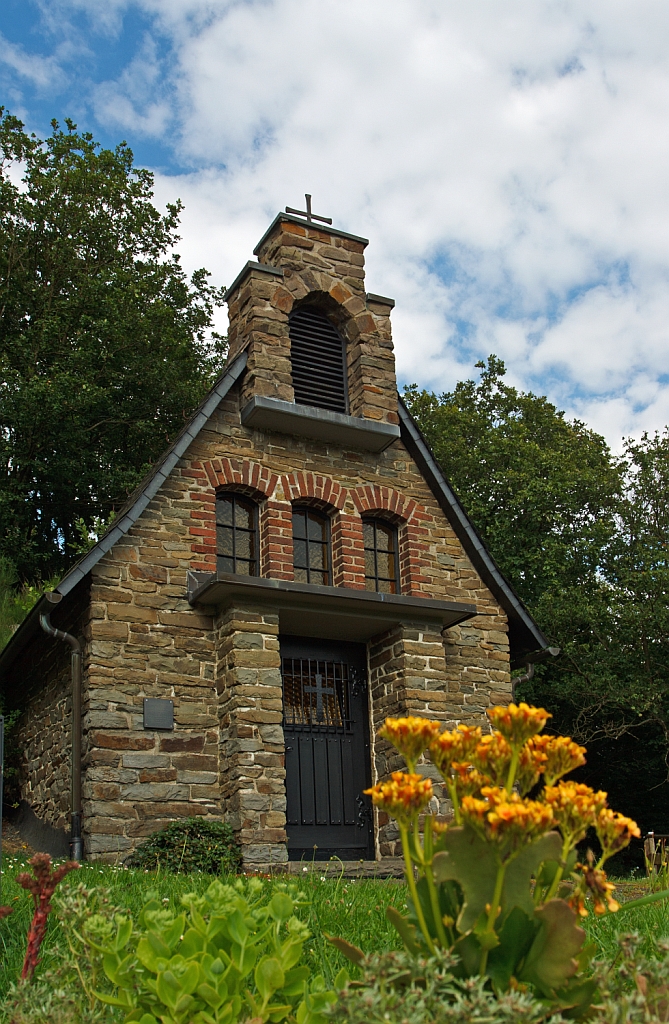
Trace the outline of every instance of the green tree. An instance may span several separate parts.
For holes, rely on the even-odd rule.
[[[7,558],[0,556],[0,652],[9,640],[23,619],[39,598],[41,592],[38,588],[25,585],[18,587],[18,578],[13,565]]]
[[[518,695],[550,709],[556,729],[570,733],[588,746],[588,764],[580,773],[583,780],[609,791],[612,802],[649,829],[669,832],[667,798],[669,747],[669,432],[626,441],[622,458],[614,458],[603,439],[579,421],[570,421],[543,397],[517,391],[504,382],[505,365],[493,356],[479,365],[480,381],[460,382],[452,392],[439,396],[411,387],[405,390],[405,400],[499,565],[553,644],[562,648],[560,658],[539,664],[533,681],[524,684]]]
[[[121,504],[179,429],[210,385],[220,365],[222,342],[211,330],[213,308],[222,302],[221,292],[210,285],[204,269],[187,278],[172,250],[178,238],[179,201],[160,214],[152,202],[153,175],[134,165],[132,151],[124,144],[105,150],[68,120],[64,131],[54,121],[52,135],[44,141],[26,133],[22,122],[0,108],[0,523],[0,554],[12,559],[23,582],[62,573],[76,556],[81,526],[103,521]]]
[[[597,585],[579,597],[566,588],[544,601],[540,611],[551,620],[552,628],[563,636],[564,652],[557,692],[558,698],[578,709],[578,730],[589,739],[601,737],[615,738],[651,722],[662,728],[669,748],[669,431],[662,434],[645,435],[638,441],[627,439],[619,466],[624,477],[616,515],[616,530],[601,553]]]
[[[481,371],[479,383],[471,380],[458,383],[453,391],[439,396],[411,385],[404,390],[404,399],[440,463],[500,567],[523,600],[534,609],[546,592],[595,581],[602,551],[615,531],[615,513],[622,478],[604,439],[577,420],[569,421],[545,398],[521,392],[504,382],[505,366],[492,354],[486,363],[475,364]]]

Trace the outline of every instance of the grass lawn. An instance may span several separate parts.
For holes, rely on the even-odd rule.
[[[341,936],[369,952],[400,947],[398,936],[385,919],[385,908],[391,904],[403,913],[406,906],[406,890],[404,884],[395,880],[336,880],[309,873],[294,879],[310,905],[299,912],[309,922],[313,936],[307,947],[312,967],[323,973],[330,982],[345,960],[323,937],[323,933]],[[211,876],[158,874],[112,867],[87,864],[66,878],[63,887],[83,882],[90,887],[99,885],[109,890],[112,903],[136,913],[142,906],[147,889],[155,890],[159,898],[178,906],[180,896],[189,891],[202,891],[211,883]],[[14,882],[14,876],[25,867],[23,859],[4,856],[1,903],[15,907],[14,915],[0,922],[0,999],[10,982],[18,976],[25,952],[26,931],[32,914],[32,899]],[[596,918],[592,915],[583,922],[589,937],[597,945],[599,958],[612,963],[618,952],[617,935],[637,930],[645,937],[644,952],[652,953],[656,940],[669,935],[669,900],[623,913]],[[42,953],[42,964],[47,967],[59,954],[59,924],[52,914]],[[621,901],[644,894],[645,882],[627,883],[621,880],[616,895]],[[265,882],[269,893],[280,878]]]
[[[631,932],[637,932],[643,937],[642,952],[646,955],[653,955],[658,940],[669,937],[669,899],[646,906],[597,918],[591,914],[583,923],[589,938],[598,946],[597,957],[607,962],[613,962],[618,954],[618,936]],[[650,892],[645,879],[639,879],[632,882],[628,880],[612,878],[617,887],[614,895],[624,907],[625,899],[634,899],[645,895]]]
[[[311,965],[331,982],[341,966],[348,963],[323,937],[323,933],[342,936],[367,951],[379,951],[400,946],[397,934],[385,919],[385,907],[391,904],[404,913],[406,906],[406,892],[404,884],[395,880],[322,880],[317,873],[293,879],[311,905],[299,911],[300,917],[308,922],[313,936],[307,947]],[[182,894],[193,891],[201,892],[210,884],[213,876],[159,874],[84,863],[79,870],[68,875],[61,884],[62,889],[83,882],[89,887],[100,886],[108,890],[113,904],[136,913],[142,908],[148,888],[154,890],[160,899],[171,902],[176,909]],[[32,914],[32,899],[13,879],[25,866],[24,859],[4,856],[0,904],[16,907],[12,916],[0,921],[0,1000],[4,995],[10,981],[16,979],[23,963],[27,930]],[[56,917],[52,913],[42,951],[42,965],[47,966],[58,956],[59,926]],[[268,894],[279,879],[266,881]],[[221,881],[235,882],[235,876],[221,877]]]

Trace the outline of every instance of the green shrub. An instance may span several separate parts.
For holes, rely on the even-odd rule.
[[[656,955],[648,958],[641,953],[642,938],[636,933],[619,936],[620,954],[607,970],[601,969],[599,981],[600,994],[594,1020],[603,1024],[657,1024],[669,1021],[669,941],[661,939],[656,942]]]
[[[310,936],[307,926],[295,916],[295,888],[278,884],[270,900],[265,899],[263,882],[254,879],[229,886],[215,880],[202,897],[192,893],[181,898],[185,910],[177,914],[154,898],[144,906],[137,927],[130,918],[117,913],[113,933],[102,937],[100,927],[94,936],[85,928],[84,937],[102,956],[103,970],[114,987],[113,993],[99,993],[100,1001],[120,1009],[126,1024],[232,1024],[252,1018],[256,1024],[289,1020],[302,1024],[321,1024],[325,1007],[336,999],[336,992],[327,990],[322,976],[311,977],[310,968],[301,963],[304,943]]]
[[[193,817],[171,823],[163,829],[155,833],[136,850],[127,861],[128,866],[153,870],[160,869],[172,872],[217,874],[236,873],[241,865],[241,855],[232,830],[228,824],[220,821],[211,821]]]
[[[458,959],[446,951],[439,951],[432,957],[414,957],[405,951],[369,957],[362,963],[363,979],[340,990],[338,1001],[328,1011],[327,1016],[337,1024],[449,1024],[470,1024],[476,1020],[490,1024],[533,1024],[550,1020],[556,1024],[564,1019],[559,1016],[552,1016],[545,1005],[528,993],[514,990],[497,995],[490,990],[489,983],[485,978],[456,979],[453,972],[458,970]]]

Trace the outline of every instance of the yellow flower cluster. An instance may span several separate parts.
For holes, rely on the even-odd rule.
[[[542,796],[544,800],[552,809],[554,820],[559,827],[564,839],[569,839],[571,845],[578,843],[585,837],[588,828],[594,825],[598,814],[605,806],[607,794],[602,791],[595,792],[587,785],[575,783],[571,782],[561,782],[556,786],[545,786]]]
[[[389,740],[404,757],[410,770],[414,769],[416,763],[425,749],[429,746],[430,742],[439,734],[441,724],[420,717],[410,716],[403,718],[387,718],[378,735],[382,738]]]
[[[491,708],[487,713],[496,730],[484,736],[480,728],[461,724],[453,731],[440,731],[439,723],[415,716],[388,718],[378,735],[390,741],[405,758],[409,773],[395,772],[390,779],[367,790],[374,804],[408,826],[427,805],[433,794],[431,781],[415,773],[415,764],[426,749],[448,786],[459,819],[458,801],[463,819],[490,840],[503,845],[506,852],[537,837],[555,825],[570,848],[585,837],[588,828],[595,825],[604,853],[604,860],[625,847],[632,837],[640,834],[635,822],[606,807],[606,794],[579,783],[559,781],[564,775],[585,763],[585,749],[568,737],[540,735],[550,715],[546,710],[522,704]],[[543,776],[544,787],[536,801],[525,797]],[[598,884],[602,896],[604,881],[593,876],[593,885]]]
[[[418,774],[410,773],[394,772],[389,780],[380,783],[364,791],[366,795],[370,795],[374,805],[397,819],[403,824],[407,825],[427,806],[433,795],[432,784],[430,780]]]
[[[472,763],[484,774],[491,779],[494,785],[503,786],[506,781],[513,754],[512,748],[504,737],[498,731],[484,736],[477,745],[472,757]]]
[[[461,724],[455,731],[446,731],[436,734],[429,743],[429,750],[432,761],[443,776],[447,777],[455,763],[470,763],[474,752],[481,739],[481,729]]]
[[[577,863],[574,870],[581,875],[581,881],[568,901],[574,910],[582,917],[589,916],[585,904],[585,896],[588,891],[593,899],[593,908],[596,915],[603,915],[606,911],[617,912],[620,908],[620,904],[611,896],[615,889],[615,885],[607,880],[606,873],[602,870],[594,867],[592,863],[585,864]]]
[[[533,751],[536,757],[546,758],[542,769],[546,786],[553,786],[563,776],[586,763],[586,749],[575,743],[571,738],[564,736],[550,736],[544,735],[532,738],[528,745]]]
[[[454,784],[459,799],[467,795],[473,795],[479,793],[483,787],[491,785],[491,779],[481,773],[469,763],[465,762],[453,762],[452,766],[453,772],[452,780]]]
[[[635,821],[606,807],[602,807],[598,813],[595,825],[598,837],[605,855],[607,859],[627,846],[633,837],[640,838],[640,831]]]
[[[552,715],[543,709],[531,707],[522,701],[519,705],[512,703],[507,706],[497,706],[487,710],[487,714],[493,726],[514,749],[520,749],[528,740],[542,731],[547,721]]]
[[[550,827],[553,821],[553,815],[550,806],[538,801],[524,799],[514,792],[510,794],[498,787],[485,786],[481,791],[481,799],[467,796],[462,799],[462,815],[472,826],[487,839],[511,848],[520,841],[527,842],[545,833]]]

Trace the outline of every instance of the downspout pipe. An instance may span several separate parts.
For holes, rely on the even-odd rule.
[[[535,671],[535,663],[543,661],[550,657],[555,657],[559,656],[561,652],[560,648],[554,647],[548,647],[527,658],[526,663],[526,672],[518,677],[512,678],[512,700],[515,700],[516,688],[518,684],[530,681],[534,677]]]
[[[72,713],[71,744],[71,823],[70,856],[72,860],[79,862],[83,861],[81,760],[82,744],[81,730],[82,708],[82,650],[79,641],[71,634],[55,628],[50,621],[50,611],[40,615],[40,625],[47,634],[70,645],[71,649]],[[55,592],[44,593],[44,598],[54,606],[61,601],[62,595]]]

